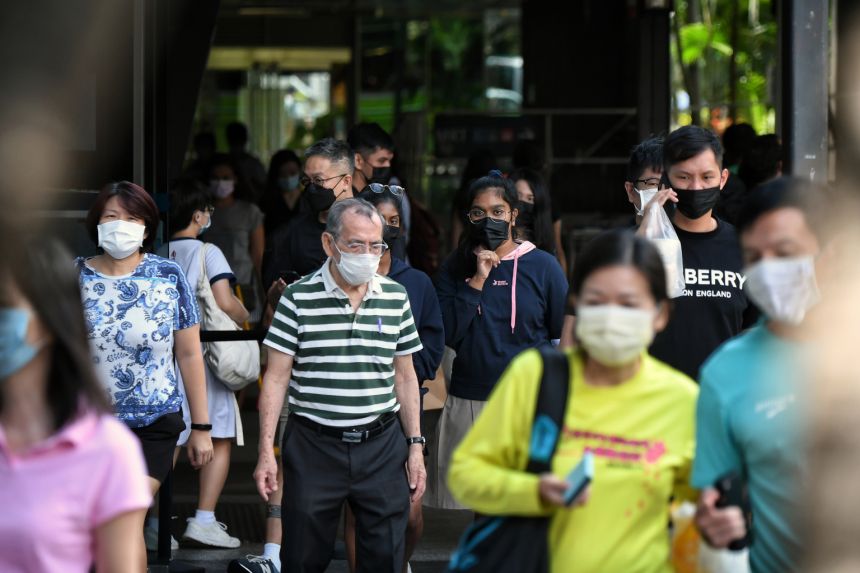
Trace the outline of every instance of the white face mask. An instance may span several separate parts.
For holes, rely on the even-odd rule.
[[[578,306],[576,318],[576,331],[577,337],[582,346],[592,358],[607,366],[614,367],[631,363],[647,348],[654,338],[654,311],[635,308],[628,308],[615,305],[602,305],[598,306]]]
[[[640,200],[640,207],[636,209],[636,213],[640,216],[644,216],[645,209],[650,201],[653,200],[656,195],[659,191],[657,188],[641,190],[634,188],[634,190],[639,194]]]
[[[813,256],[792,258],[773,258],[763,260],[749,267],[745,272],[747,278],[744,291],[766,316],[775,321],[793,325],[801,324],[809,309],[820,301],[820,293],[817,285]]]
[[[122,260],[137,252],[142,245],[146,228],[142,225],[121,220],[117,220],[97,225],[98,239],[98,246],[114,259]]]
[[[210,228],[212,223],[212,216],[211,212],[205,212],[206,217],[207,215],[207,220],[206,224],[201,226],[200,230],[198,232],[198,236],[200,235]]]
[[[214,196],[220,199],[228,197],[234,193],[235,183],[233,180],[223,180],[213,179],[210,183],[211,190]]]
[[[343,253],[335,244],[335,248],[340,254],[340,261],[336,263],[337,268],[341,275],[350,285],[357,286],[369,282],[377,271],[381,255]]]

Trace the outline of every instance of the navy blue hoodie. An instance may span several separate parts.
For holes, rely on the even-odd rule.
[[[436,279],[436,285],[443,318],[447,345],[456,351],[449,394],[471,400],[487,400],[492,389],[512,358],[524,350],[547,344],[561,335],[568,284],[560,265],[552,255],[535,248],[530,242],[524,242],[514,251],[503,258],[498,267],[492,269],[481,292],[467,285],[468,276],[456,278],[452,270],[460,256],[457,251],[444,262]]]
[[[413,268],[403,261],[392,257],[391,266],[387,276],[402,285],[406,289],[413,316],[423,349],[416,353],[412,354],[414,368],[420,383],[434,379],[442,358],[445,342],[442,317],[438,300],[432,281],[425,273]]]

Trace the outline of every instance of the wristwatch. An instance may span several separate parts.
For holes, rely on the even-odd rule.
[[[411,437],[407,437],[406,440],[408,446],[410,447],[414,444],[421,444],[422,448],[422,452],[425,456],[427,455],[426,442],[426,438],[423,436],[415,436]]]

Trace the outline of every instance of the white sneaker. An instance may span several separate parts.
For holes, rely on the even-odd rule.
[[[223,548],[238,548],[241,544],[240,540],[227,534],[227,527],[224,523],[218,522],[214,522],[206,524],[202,524],[192,517],[187,519],[188,524],[183,536],[183,540],[191,540],[204,545]]]
[[[155,552],[158,550],[158,529],[153,527],[146,526],[144,529],[144,535],[146,548],[148,551]],[[176,539],[171,534],[171,550],[174,551],[178,549],[179,545]]]

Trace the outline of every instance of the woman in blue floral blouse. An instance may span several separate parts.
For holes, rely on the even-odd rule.
[[[91,258],[77,260],[88,335],[95,368],[113,403],[117,415],[140,439],[153,492],[157,491],[172,466],[173,451],[180,433],[184,428],[175,364],[182,374],[191,411],[192,431],[188,443],[188,454],[193,466],[199,468],[212,460],[213,448],[209,432],[205,375],[199,335],[199,315],[194,293],[177,263],[144,251],[153,243],[159,220],[156,204],[146,191],[132,182],[111,183],[99,194],[87,217],[88,232],[104,253]]]

